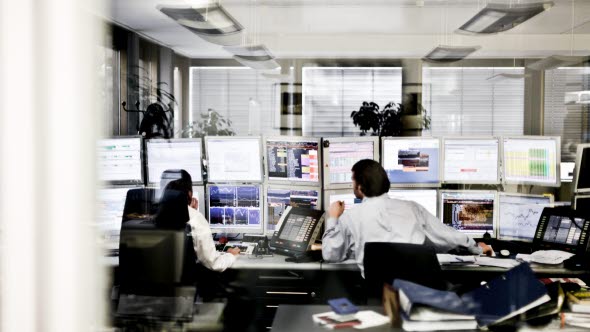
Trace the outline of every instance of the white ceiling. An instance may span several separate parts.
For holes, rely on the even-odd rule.
[[[222,0],[221,5],[245,27],[247,39],[264,43],[277,58],[302,57],[420,57],[439,44],[468,46],[476,44],[483,47],[471,57],[542,57],[554,54],[590,54],[590,0],[574,0],[574,37],[572,43],[572,0],[554,0],[554,7],[506,33],[489,36],[467,36],[454,33],[456,29],[468,20],[487,3],[483,0],[242,0]],[[156,9],[156,5],[196,5],[207,1],[201,0],[107,0],[109,8],[98,14],[191,58],[231,58],[230,54],[217,45],[207,42],[182,27]],[[515,3],[535,2],[524,0],[498,0],[494,2]]]

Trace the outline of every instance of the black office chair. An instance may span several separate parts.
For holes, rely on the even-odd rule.
[[[429,246],[404,243],[370,242],[365,244],[363,264],[368,297],[380,299],[384,283],[391,284],[395,278],[403,279],[437,289],[445,290],[449,287],[442,275],[442,271],[433,248]]]
[[[160,201],[160,209],[153,222],[149,223],[137,223],[127,222],[122,224],[119,255],[119,270],[120,274],[119,301],[116,316],[125,319],[171,320],[184,321],[192,319],[194,301],[196,290],[194,279],[190,274],[194,271],[195,255],[190,234],[190,228],[186,223],[189,219],[186,199],[186,195],[179,192],[170,192]]]
[[[158,212],[158,199],[156,196],[156,189],[152,188],[139,188],[135,189],[130,189],[127,193],[123,213],[122,222],[124,223],[128,221],[144,221],[153,217]]]

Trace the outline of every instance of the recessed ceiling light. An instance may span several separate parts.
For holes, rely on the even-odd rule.
[[[484,34],[491,34],[505,31],[511,29],[550,8],[554,5],[553,1],[547,1],[543,2],[522,4],[498,4],[490,3],[480,11],[473,17],[459,28],[457,32],[461,33]]]

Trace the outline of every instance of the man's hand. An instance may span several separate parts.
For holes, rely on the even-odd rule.
[[[198,200],[194,197],[193,197],[189,206],[193,208],[198,210]]]
[[[328,210],[329,217],[335,218],[339,218],[342,214],[344,211],[344,202],[342,201],[336,201],[331,204],[330,203],[329,212]]]
[[[492,247],[482,242],[478,242],[478,244],[482,249],[482,253],[488,256],[492,256],[493,252],[494,254]]]
[[[232,247],[234,248],[230,248],[226,251],[229,253],[234,255],[235,256],[241,255],[240,254],[240,248],[236,247]]]

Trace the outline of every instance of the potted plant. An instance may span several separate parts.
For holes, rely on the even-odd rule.
[[[191,138],[209,136],[232,136],[236,134],[231,127],[232,122],[228,119],[226,119],[216,111],[212,109],[208,109],[208,114],[201,114],[201,119],[198,121],[194,121],[186,126],[181,132],[181,136]]]
[[[354,125],[358,127],[361,131],[361,136],[365,136],[369,130],[372,130],[371,136],[400,136],[406,130],[416,130],[416,118],[420,122],[418,126],[420,130],[430,128],[430,117],[426,114],[426,110],[419,104],[419,113],[417,116],[408,114],[407,107],[400,103],[390,102],[380,111],[379,105],[373,102],[368,102],[364,101],[358,111],[353,111],[350,116],[353,120]]]

